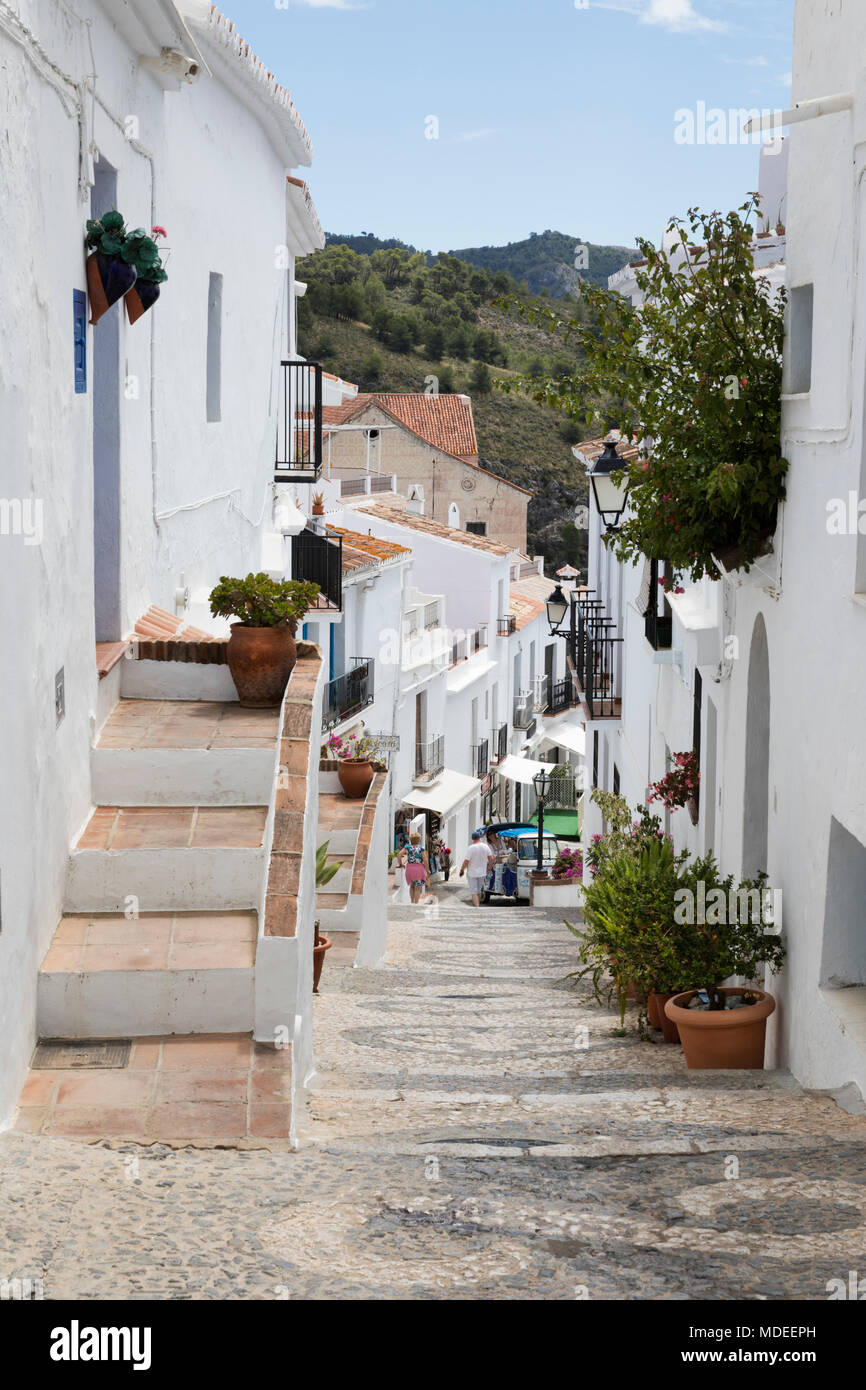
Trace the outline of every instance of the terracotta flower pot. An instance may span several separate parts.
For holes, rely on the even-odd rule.
[[[665,1043],[677,1043],[681,1040],[675,1023],[666,1016],[665,1010],[667,1002],[676,996],[672,993],[650,992],[647,999],[647,1013],[651,1025],[662,1030]]]
[[[160,294],[160,287],[157,282],[138,280],[134,286],[125,294],[125,301],[128,319],[131,324],[135,323],[156,301]]]
[[[374,769],[372,763],[368,758],[364,760],[341,760],[338,769],[338,777],[345,796],[350,799],[363,799],[366,795],[374,777]]]
[[[128,292],[136,282],[137,274],[135,267],[122,260],[120,256],[106,256],[99,252],[94,252],[86,260],[86,274],[91,313],[90,323],[95,325],[114,303]]]
[[[698,991],[690,990],[674,996],[665,1004],[665,1014],[678,1028],[688,1069],[763,1069],[766,1021],[775,1008],[775,1000],[771,994],[752,988],[748,992],[759,997],[757,1003],[728,1010],[691,1010],[686,1005]],[[743,994],[744,986],[722,988],[723,995]]]
[[[325,509],[323,505],[315,505],[315,503],[312,507],[312,516],[323,516],[325,513]]]
[[[227,662],[239,696],[239,702],[243,707],[266,708],[277,706],[281,703],[289,676],[296,662],[296,646],[292,629],[288,626],[270,627],[254,627],[234,622],[227,648]]]
[[[332,940],[317,933],[314,949],[313,962],[313,993],[319,993],[318,988],[321,977],[326,951],[332,947]]]

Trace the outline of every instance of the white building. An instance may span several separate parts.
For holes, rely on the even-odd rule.
[[[311,162],[311,141],[288,92],[259,64],[227,19],[206,4],[128,0],[83,0],[71,8],[25,0],[0,7],[0,38],[7,131],[0,152],[0,214],[5,266],[0,295],[4,334],[0,372],[4,390],[0,532],[0,631],[6,655],[0,694],[0,1016],[4,1021],[0,1124],[8,1117],[37,1032],[37,971],[67,902],[70,853],[93,810],[92,746],[121,693],[124,641],[151,606],[211,629],[206,596],[220,575],[272,567],[274,549],[274,442],[281,399],[280,360],[295,357],[295,261],[325,240],[304,182],[286,172]],[[137,323],[128,323],[120,301],[93,328],[86,323],[85,220],[117,207],[129,226],[166,227],[168,280],[157,303]]]
[[[779,1003],[768,1033],[767,1065],[788,1066],[805,1085],[836,1090],[854,1084],[866,1094],[866,740],[860,715],[866,678],[864,634],[866,562],[863,389],[866,378],[866,303],[863,298],[860,129],[866,119],[866,85],[857,56],[866,41],[866,14],[858,7],[799,1],[796,8],[793,101],[800,103],[839,94],[832,115],[808,111],[790,126],[785,247],[758,242],[756,265],[787,259],[788,319],[785,350],[782,450],[790,465],[771,554],[752,568],[660,598],[649,574],[650,618],[645,618],[644,570],[620,565],[599,546],[597,517],[592,516],[590,587],[605,606],[621,646],[614,662],[610,694],[622,700],[588,720],[588,756],[599,786],[619,787],[633,805],[665,771],[667,754],[699,748],[701,769],[699,819],[694,827],[684,809],[669,817],[677,847],[714,851],[724,871],[747,876],[765,867],[772,886],[781,890],[788,955],[784,970],[771,984]],[[588,812],[587,833],[601,829],[596,807]]]

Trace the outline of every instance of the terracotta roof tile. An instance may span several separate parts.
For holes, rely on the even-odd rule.
[[[538,600],[515,593],[513,586],[509,596],[509,610],[516,618],[515,629],[519,631],[536,618],[545,612],[545,604]]]
[[[454,528],[415,513],[380,502],[362,508],[365,515],[374,515],[392,524],[428,534],[497,556],[511,556],[514,552],[514,548],[494,540]]]
[[[391,559],[404,554],[411,554],[411,548],[370,535],[334,526],[328,526],[328,532],[343,537],[342,554],[342,567],[344,572],[349,572]]]

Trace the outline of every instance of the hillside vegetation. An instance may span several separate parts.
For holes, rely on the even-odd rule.
[[[358,383],[360,391],[461,391],[472,396],[481,465],[535,493],[529,508],[529,554],[543,554],[550,570],[568,561],[585,569],[585,535],[573,525],[574,507],[587,501],[587,482],[570,449],[586,433],[585,428],[520,394],[504,395],[493,388],[496,378],[571,376],[577,364],[574,352],[553,340],[546,331],[508,313],[495,301],[518,292],[524,301],[536,300],[504,269],[491,271],[444,253],[434,259],[404,244],[364,235],[330,243],[304,261],[301,273],[309,288],[299,304],[299,348],[308,359],[321,361],[326,369]],[[581,300],[568,299],[567,312],[582,315]]]

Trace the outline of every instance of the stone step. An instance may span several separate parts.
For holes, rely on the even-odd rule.
[[[105,723],[90,754],[94,797],[97,803],[131,806],[144,805],[249,805],[268,801],[276,777],[280,710],[248,710],[235,703],[191,700],[121,699]]]
[[[180,1033],[234,1033],[253,1029],[254,973],[258,921],[254,912],[188,913],[144,913],[134,919],[118,914],[66,914],[59,923],[38,974],[38,1033],[45,1038],[78,1038]]]
[[[343,893],[325,892],[317,891],[315,901],[316,909],[335,911],[342,910],[346,908],[348,900],[348,894],[344,892]],[[328,888],[332,887],[329,883]]]
[[[235,807],[189,805],[156,807],[97,806],[70,855],[64,907],[67,912],[104,912],[180,910],[214,911],[256,907],[259,900],[265,870],[263,840],[268,810],[266,805]]]

